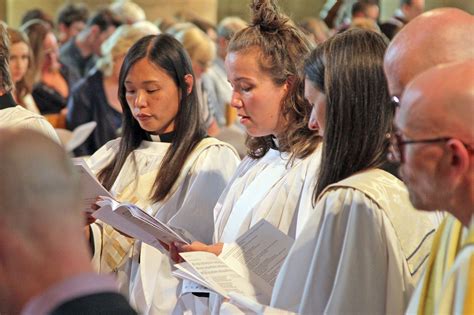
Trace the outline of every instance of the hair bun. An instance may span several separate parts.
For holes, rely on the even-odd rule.
[[[261,31],[266,32],[273,32],[277,31],[281,28],[287,23],[289,19],[283,14],[280,11],[274,0],[253,0],[250,6],[252,11],[252,19],[251,26],[259,27]]]

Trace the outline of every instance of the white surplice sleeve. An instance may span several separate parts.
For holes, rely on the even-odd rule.
[[[93,155],[86,159],[87,164],[93,173],[97,175],[98,173],[112,161],[119,149],[120,138],[117,138],[108,142],[96,151]],[[100,269],[100,265],[101,255],[103,243],[103,226],[101,222],[97,222],[90,225],[91,233],[90,237],[93,239],[93,243],[92,264],[98,272]]]
[[[303,314],[384,314],[390,311],[385,309],[387,296],[388,265],[387,240],[384,231],[385,225],[390,224],[377,204],[357,190],[345,188],[329,192],[318,204],[292,248],[279,274],[273,293],[271,306]]]
[[[213,210],[218,199],[232,177],[237,167],[240,162],[240,158],[228,146],[222,145],[215,145],[206,149],[201,153],[192,167],[181,188],[181,196],[177,202],[178,210],[169,222],[172,226],[184,229],[189,232],[198,240],[205,243],[210,244],[212,241],[214,223]],[[168,212],[168,209],[161,209],[160,212]],[[162,208],[169,208],[165,206]]]
[[[198,157],[180,186],[167,202],[159,205],[155,212],[156,217],[174,227],[186,230],[197,239],[204,242],[210,243],[213,235],[213,208],[220,195],[228,183],[239,163],[238,155],[226,145],[214,145],[205,149]],[[140,265],[130,289],[131,303],[137,307],[140,313],[147,314],[182,314],[188,306],[178,303],[180,291],[180,281],[172,275],[173,264],[168,255],[167,251],[163,249],[157,249],[142,243],[140,251]]]

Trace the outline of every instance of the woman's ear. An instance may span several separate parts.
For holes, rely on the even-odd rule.
[[[287,78],[285,83],[286,89],[287,92],[291,90],[292,90],[292,89],[294,85],[296,80],[296,76],[294,75],[289,75]]]
[[[184,76],[184,80],[187,86],[187,93],[188,95],[191,94],[193,87],[194,83],[194,79],[192,75],[191,74],[187,74]]]

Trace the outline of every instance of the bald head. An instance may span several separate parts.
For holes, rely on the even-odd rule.
[[[436,65],[460,61],[474,57],[474,17],[466,12],[458,9],[450,8],[440,8],[425,13],[419,16],[406,25],[395,37],[389,46],[384,59],[384,67],[388,82],[391,95],[401,95],[407,83],[418,74]]]
[[[470,60],[433,67],[414,78],[406,87],[401,99],[400,109],[397,111],[395,123],[404,139],[416,141],[410,145],[404,145],[402,151],[403,162],[400,167],[400,173],[410,193],[410,199],[416,208],[429,210],[444,209],[451,213],[467,227],[474,213],[474,107],[474,59]]]
[[[57,221],[67,224],[67,221],[73,221],[82,222],[81,214],[77,207],[78,203],[77,197],[78,182],[72,166],[66,153],[57,143],[37,132],[25,129],[0,129],[0,187],[0,214],[7,224],[13,224],[20,229],[28,229],[32,224],[45,221],[51,226]]]
[[[454,137],[467,144],[474,145],[474,59],[471,60],[434,67],[417,76],[407,86],[402,96],[400,109],[397,114],[397,124],[403,130],[416,137]]]

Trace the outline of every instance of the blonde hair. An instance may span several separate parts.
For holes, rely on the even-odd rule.
[[[215,57],[216,49],[214,44],[207,34],[206,34],[197,27],[193,26],[190,26],[177,33],[175,37],[180,41],[189,55],[192,61],[197,61],[201,63],[205,63],[209,64]]]
[[[123,25],[117,28],[113,34],[103,43],[101,47],[102,56],[97,62],[97,68],[102,71],[105,76],[110,76],[112,73],[114,64],[114,60],[118,57],[123,56],[128,52],[129,48],[133,46],[133,44],[146,35],[156,35],[160,33],[159,28],[152,23],[145,21],[141,21],[130,25]]]
[[[110,10],[114,12],[122,21],[124,23],[128,24],[132,24],[137,22],[146,20],[146,16],[144,10],[137,4],[131,1],[127,0],[120,0],[110,5]]]
[[[221,20],[217,27],[217,33],[219,37],[222,37],[228,40],[230,40],[234,34],[247,26],[247,24],[244,20],[239,17],[234,16],[230,16],[225,18]]]

